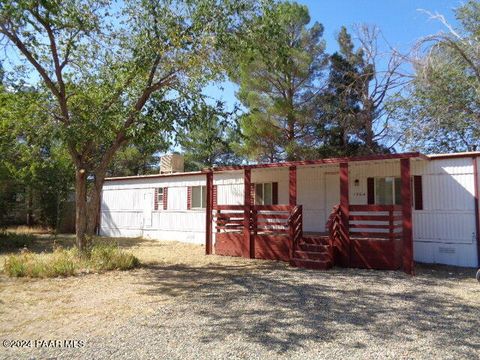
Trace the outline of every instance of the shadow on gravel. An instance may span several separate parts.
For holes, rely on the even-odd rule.
[[[187,304],[192,303],[191,310],[206,320],[206,326],[202,327],[202,342],[222,341],[229,334],[237,334],[250,343],[257,343],[270,350],[282,353],[304,347],[308,341],[323,342],[337,342],[343,331],[363,331],[369,335],[354,341],[337,345],[345,348],[360,348],[368,346],[368,337],[401,343],[411,342],[413,349],[419,333],[432,339],[442,348],[447,348],[459,357],[476,357],[480,349],[479,337],[480,319],[480,286],[478,291],[479,303],[475,305],[438,290],[438,285],[472,278],[472,270],[454,271],[447,269],[418,268],[416,277],[412,278],[400,272],[373,271],[350,269],[335,269],[324,272],[287,268],[274,262],[256,262],[251,265],[220,266],[214,263],[207,267],[190,267],[186,265],[166,266],[151,266],[146,280],[150,288],[149,295],[161,294],[176,297],[182,296]]]

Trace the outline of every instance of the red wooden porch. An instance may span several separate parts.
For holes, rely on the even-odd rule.
[[[410,274],[414,274],[413,256],[411,194],[410,171],[410,157],[400,158],[401,188],[402,205],[349,205],[349,180],[348,161],[339,161],[340,193],[340,203],[332,209],[326,228],[324,233],[303,233],[303,207],[297,204],[297,165],[289,165],[289,205],[255,205],[251,203],[251,167],[243,167],[244,175],[244,205],[214,205],[213,200],[213,171],[207,172],[206,253],[210,255],[213,251],[213,236],[215,236],[215,254],[222,255],[287,261],[293,266],[317,269],[327,269],[333,266],[394,270],[401,269]]]

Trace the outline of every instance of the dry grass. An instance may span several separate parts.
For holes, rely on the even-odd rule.
[[[59,278],[38,280],[21,278],[14,279],[0,273],[0,338],[11,337],[14,333],[16,338],[44,338],[46,333],[51,337],[64,338],[78,333],[106,334],[114,325],[127,321],[129,317],[140,314],[151,313],[158,304],[174,300],[170,294],[151,296],[152,284],[146,284],[145,280],[152,271],[152,267],[185,264],[193,266],[208,266],[212,264],[229,266],[247,264],[253,268],[258,261],[249,262],[243,259],[224,257],[204,257],[204,246],[171,242],[162,242],[139,239],[129,239],[119,238],[106,240],[117,244],[140,259],[142,268],[125,272],[114,271],[105,273],[86,273],[70,278]],[[33,253],[52,252],[56,246],[71,247],[74,243],[74,237],[69,235],[55,238],[41,235],[30,249]],[[0,254],[0,266],[3,272],[4,264],[10,253]]]
[[[18,234],[27,234],[40,235],[53,234],[54,230],[50,228],[41,226],[32,226],[21,225],[17,226],[12,226],[7,228],[6,231]]]

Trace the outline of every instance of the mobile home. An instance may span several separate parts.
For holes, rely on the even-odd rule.
[[[434,155],[425,155],[416,152],[370,156],[221,167],[195,172],[179,172],[155,175],[107,178],[103,188],[99,231],[102,236],[123,237],[139,237],[205,244],[206,253],[290,261],[291,265],[315,268],[327,268],[333,265],[385,269],[403,269],[408,273],[413,273],[413,261],[471,267],[479,266],[479,250],[478,165],[480,152]]]

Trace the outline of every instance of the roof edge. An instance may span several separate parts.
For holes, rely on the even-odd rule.
[[[468,152],[445,154],[436,154],[426,155],[419,152],[410,152],[391,154],[383,154],[349,157],[326,158],[324,159],[297,161],[284,162],[260,164],[242,165],[225,166],[209,168],[199,171],[183,172],[179,173],[163,174],[139,175],[131,176],[111,177],[105,178],[105,181],[118,181],[127,180],[164,178],[201,175],[211,172],[222,172],[249,169],[268,168],[277,168],[294,166],[311,165],[334,164],[345,162],[373,161],[409,158],[420,158],[424,160],[436,160],[454,158],[480,157],[480,151]]]
[[[480,151],[475,151],[471,152],[465,152],[445,154],[432,154],[426,156],[431,160],[441,159],[458,158],[472,158],[480,157]]]
[[[382,154],[362,156],[352,157],[347,157],[329,158],[313,160],[296,161],[260,164],[244,165],[224,166],[211,168],[215,172],[227,171],[247,169],[266,168],[288,167],[293,166],[310,165],[333,164],[345,162],[371,161],[380,160],[400,159],[405,158],[412,158],[419,157],[429,161],[429,158],[419,152],[405,152],[407,153],[387,154]]]
[[[190,176],[201,175],[206,173],[207,171],[202,170],[202,171],[183,172],[164,174],[159,174],[139,175],[127,176],[113,177],[109,177],[105,178],[105,181],[111,181],[132,180],[136,179],[163,178],[173,177]]]

